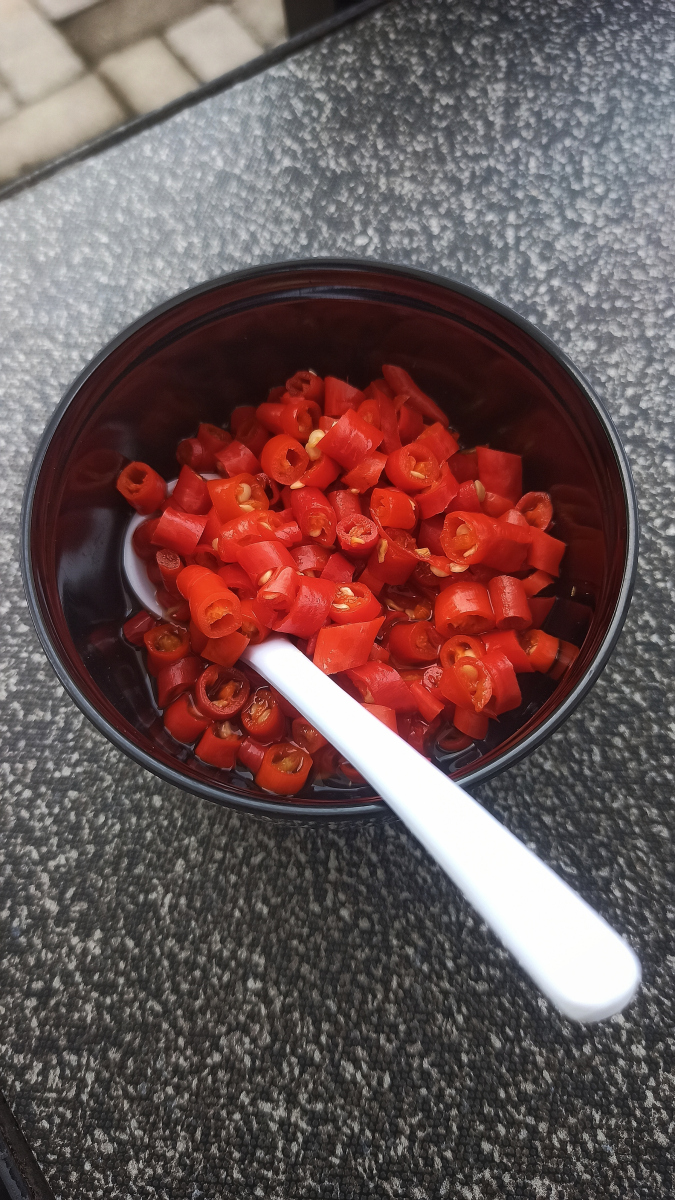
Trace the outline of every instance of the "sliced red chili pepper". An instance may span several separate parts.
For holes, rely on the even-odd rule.
[[[207,728],[195,749],[195,757],[201,761],[221,769],[230,769],[234,766],[237,759],[239,747],[243,739],[242,732],[228,721],[219,721]]]
[[[273,628],[277,620],[281,619],[289,613],[295,598],[301,578],[295,569],[283,567],[274,570],[271,577],[260,589],[256,597],[257,609],[262,619],[269,628]]]
[[[201,539],[207,518],[206,514],[195,514],[180,511],[167,506],[159,520],[153,535],[152,540],[155,545],[172,550],[183,557],[192,555]]]
[[[496,631],[484,633],[481,640],[487,652],[498,651],[506,656],[512,664],[517,673],[531,673],[535,670],[530,658],[522,647],[514,630]]]
[[[186,512],[201,514],[208,513],[212,506],[210,497],[206,483],[203,478],[188,465],[184,465],[181,469],[172,496],[172,502]]]
[[[550,635],[539,629],[532,629],[518,635],[518,639],[523,649],[528,656],[534,670],[544,673],[549,671],[556,659],[559,649],[559,639]]]
[[[271,478],[285,486],[289,486],[299,480],[308,467],[309,463],[309,458],[305,449],[298,440],[285,434],[279,434],[268,441],[263,448],[260,455],[260,459],[263,471]]]
[[[256,455],[243,443],[237,440],[232,440],[229,444],[217,452],[215,459],[215,466],[220,474],[230,477],[245,474],[256,476],[261,472],[260,462]]]
[[[250,682],[243,672],[233,667],[226,668],[218,665],[210,665],[202,673],[197,681],[195,692],[195,703],[200,712],[211,720],[223,720],[237,714],[245,705],[250,692]]]
[[[261,458],[262,452],[268,440],[268,432],[255,416],[255,410],[252,410],[252,415],[241,420],[236,427],[232,426],[236,439],[248,447],[259,461]]]
[[[459,564],[471,566],[475,563],[481,563],[501,572],[509,572],[520,569],[527,554],[527,547],[512,540],[509,535],[510,526],[500,525],[497,521],[483,513],[453,511],[446,516],[441,540],[445,554],[450,560]]]
[[[337,462],[348,471],[356,467],[375,450],[382,440],[382,433],[361,419],[355,411],[349,409],[326,433],[321,443],[322,452]]]
[[[451,431],[437,420],[425,428],[419,436],[419,441],[428,442],[437,460],[441,464],[457,453],[459,448],[457,440]]]
[[[370,518],[360,514],[341,518],[336,529],[338,543],[342,551],[350,558],[363,558],[368,556],[379,541],[379,532],[376,525]]]
[[[548,672],[549,676],[556,680],[560,679],[569,667],[574,663],[580,652],[577,646],[561,639],[559,645],[558,653],[552,667]]]
[[[187,691],[191,691],[204,668],[202,659],[194,655],[189,655],[163,667],[157,672],[157,694],[158,706],[162,709],[166,709],[182,694]]]
[[[332,556],[330,548],[315,543],[310,545],[302,544],[291,549],[290,555],[298,572],[303,573],[316,572],[321,573]]]
[[[250,737],[246,737],[240,742],[238,750],[238,759],[254,776],[260,768],[264,757],[265,748]]]
[[[429,690],[423,682],[414,682],[409,685],[421,716],[429,723],[433,720],[444,710],[447,702],[441,693],[435,694],[439,689]]]
[[[269,501],[263,488],[254,475],[243,473],[229,478],[206,481],[213,505],[221,522],[226,523],[245,515],[266,510],[269,506]]]
[[[418,519],[416,503],[412,496],[396,487],[374,488],[370,503],[370,510],[372,518],[381,526],[402,529],[409,531],[415,528]]]
[[[458,580],[442,591],[435,601],[434,619],[437,630],[446,639],[457,633],[479,634],[494,627],[495,620],[488,592],[484,585],[468,580]]]
[[[156,561],[164,587],[169,594],[173,596],[179,595],[178,589],[176,583],[177,578],[184,568],[185,564],[178,554],[171,550],[162,548],[156,552]]]
[[[440,663],[443,668],[453,666],[458,659],[464,656],[480,658],[484,655],[484,645],[480,640],[469,635],[454,635],[444,642],[440,651]],[[486,633],[486,637],[492,636]]]
[[[254,738],[260,743],[265,745],[278,741],[283,735],[286,725],[286,718],[273,694],[272,690],[268,685],[256,689],[242,710],[241,715],[242,725],[249,735]]]
[[[388,636],[388,648],[395,658],[405,663],[431,663],[437,658],[442,640],[441,636],[429,621],[398,623],[390,632]]]
[[[116,482],[116,488],[138,513],[147,515],[158,510],[166,496],[166,484],[163,478],[146,463],[134,461],[126,466],[119,475]]]
[[[259,609],[258,601],[254,598],[247,598],[241,601],[242,622],[240,631],[247,639],[250,644],[255,645],[260,644],[269,635],[269,627],[265,624]]]
[[[403,368],[393,365],[383,365],[382,370],[383,376],[396,396],[405,395],[409,403],[424,417],[433,422],[438,421],[442,426],[447,427],[449,423],[449,418],[437,404],[417,386],[409,374]]]
[[[347,584],[352,580],[355,568],[355,564],[338,552],[334,552],[329,558],[321,572],[321,578],[328,579],[339,584]]]
[[[461,482],[456,496],[450,503],[448,507],[448,512],[468,512],[472,513],[481,511],[481,502],[478,494],[485,496],[485,491],[478,480]]]
[[[242,599],[242,590],[249,598],[255,595],[256,590],[253,586],[249,577],[242,567],[236,564],[227,564],[225,565],[219,565],[216,572],[225,585],[225,586],[238,592],[240,600]]]
[[[362,515],[361,503],[359,497],[344,487],[332,488],[327,494],[327,498],[333,507],[338,522],[347,517]]]
[[[324,382],[324,412],[326,416],[339,418],[350,409],[356,410],[365,398],[363,392],[353,387],[346,382],[331,376],[326,376]]]
[[[207,639],[201,651],[201,656],[208,661],[224,667],[230,667],[236,662],[249,643],[249,639],[239,630],[219,638]]]
[[[265,402],[257,406],[256,411],[256,419],[269,431],[275,434],[279,434],[285,432],[282,423],[282,414],[285,406],[279,401],[274,402]]]
[[[159,522],[159,518],[152,518],[143,522],[135,528],[132,537],[132,546],[135,553],[143,560],[155,560],[156,546],[152,543],[152,538]]]
[[[427,747],[430,737],[430,725],[416,712],[410,714],[402,715],[399,719],[399,735],[421,754],[428,758]]]
[[[264,587],[272,577],[272,573],[277,569],[284,568],[296,569],[296,563],[290,552],[279,540],[275,539],[254,542],[248,545],[238,545],[238,562],[247,574],[250,580],[258,589]]]
[[[314,664],[327,674],[335,674],[367,663],[370,651],[384,618],[380,617],[372,620],[344,625],[332,625],[319,629],[313,659]]]
[[[395,710],[387,706],[370,703],[362,702],[361,707],[369,712],[394,733],[398,734],[397,718]]]
[[[424,423],[422,415],[408,403],[402,402],[403,398],[398,396],[393,403],[398,406],[398,431],[401,444],[406,445],[416,441],[424,428]]]
[[[191,648],[196,655],[200,656],[209,639],[203,634],[194,623],[190,620],[188,629]]]
[[[499,650],[492,649],[486,652],[481,660],[487,669],[492,680],[492,695],[490,706],[497,715],[510,711],[520,706],[522,699],[514,668],[509,658]]]
[[[340,465],[326,454],[320,454],[318,458],[311,461],[308,467],[293,487],[300,488],[300,486],[317,488],[322,490],[326,488],[337,479],[340,473]],[[308,441],[307,446],[311,446]]]
[[[232,435],[227,431],[217,426],[207,423],[202,423],[198,426],[197,439],[214,462],[218,452],[228,445],[232,440]]]
[[[348,677],[355,685],[364,701],[371,703],[383,704],[401,713],[408,713],[416,711],[417,706],[410,689],[396,669],[385,663],[368,661],[364,664],[346,671]]]
[[[387,463],[387,456],[375,451],[366,457],[355,467],[343,475],[342,480],[347,487],[361,494],[376,486]]]
[[[441,541],[441,535],[444,523],[444,516],[436,516],[421,521],[417,536],[418,546],[422,548],[429,548],[431,555],[442,556],[446,556]]]
[[[328,744],[326,738],[308,722],[303,717],[293,718],[292,725],[292,731],[293,741],[313,756],[322,748]]]
[[[559,575],[559,566],[566,549],[565,543],[551,536],[533,525],[531,529],[531,540],[527,560],[529,565],[535,568],[546,572],[554,576]]]
[[[416,545],[412,536],[402,529],[382,529],[380,538],[368,561],[368,570],[376,577],[389,584],[401,584],[406,583],[419,561],[416,551]]]
[[[201,714],[188,693],[184,693],[172,703],[163,714],[163,722],[167,731],[176,741],[190,745],[197,741],[209,724],[209,720]]]
[[[150,674],[156,675],[161,668],[177,661],[188,654],[190,648],[187,630],[178,626],[163,623],[156,625],[145,633],[143,639],[147,652],[147,668]]]
[[[292,512],[304,537],[313,539],[318,544],[325,547],[334,545],[336,534],[336,515],[332,506],[321,490],[315,487],[306,487],[293,493],[291,503]]]
[[[336,590],[336,585],[329,580],[301,577],[295,598],[287,614],[282,614],[272,622],[272,627],[275,631],[306,639],[316,632],[327,622],[331,604]]]
[[[517,501],[516,508],[525,518],[530,525],[544,531],[549,527],[553,516],[553,506],[549,493],[535,491],[526,493]]]
[[[264,790],[283,795],[293,795],[300,791],[306,782],[312,767],[312,758],[305,750],[291,743],[281,743],[269,747],[265,752],[262,763],[255,777],[256,784]]]
[[[262,511],[244,515],[227,522],[221,527],[217,547],[219,557],[226,562],[237,562],[240,546],[259,542],[279,539],[287,546],[286,540],[280,537],[285,522],[282,514],[269,511]]]
[[[483,712],[479,713],[456,705],[453,721],[455,728],[473,741],[482,741],[487,735],[489,727],[489,719]]]
[[[157,618],[145,610],[141,610],[126,621],[122,627],[122,631],[124,638],[133,645],[138,646],[144,645],[144,635],[153,629],[157,622]]]
[[[380,416],[379,405],[377,399],[373,397],[366,397],[356,410],[361,419],[374,426],[380,430]]]
[[[488,582],[487,588],[494,615],[496,627],[500,630],[506,630],[510,629],[521,630],[529,628],[532,623],[532,616],[528,603],[528,599],[521,581],[509,575],[497,575]]]
[[[212,456],[198,439],[194,437],[180,441],[177,447],[176,454],[177,461],[181,466],[188,465],[196,472],[207,472],[214,469],[214,461]]]
[[[320,405],[324,398],[324,381],[315,372],[302,370],[295,373],[286,383],[285,395],[292,398],[297,396],[301,396]]]
[[[387,457],[386,472],[389,479],[394,486],[404,491],[417,493],[427,488],[439,478],[440,466],[431,449],[420,440],[410,443]],[[430,512],[426,515],[436,515]]]
[[[241,626],[241,604],[236,594],[225,586],[218,576],[209,572],[209,578],[198,579],[190,589],[188,599],[192,619],[200,630],[211,639],[221,638],[236,631]]]
[[[418,493],[416,497],[421,517],[427,519],[445,511],[458,494],[459,490],[459,485],[452,474],[446,462],[442,462],[439,477],[428,487]]]
[[[461,707],[472,709],[479,713],[487,704],[492,696],[493,688],[492,678],[482,659],[473,658],[469,656],[462,656],[450,667],[445,669],[440,681],[440,690],[447,699]]]
[[[512,500],[494,493],[484,490],[484,496],[481,502],[481,511],[495,518],[505,517],[508,512],[512,510]]]
[[[478,476],[486,491],[508,498],[514,505],[522,494],[522,459],[520,455],[492,449],[485,446],[478,446],[476,450],[478,469]]]
[[[350,582],[339,587],[334,597],[330,610],[330,616],[332,621],[339,625],[345,625],[357,622],[373,620],[381,615],[382,607],[378,600],[366,585],[359,582]]]
[[[527,596],[531,597],[535,596],[549,586],[554,582],[554,577],[545,571],[535,570],[522,581],[524,591]]]

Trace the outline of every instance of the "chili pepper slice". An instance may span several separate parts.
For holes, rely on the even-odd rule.
[[[327,432],[321,443],[322,452],[337,462],[349,472],[375,451],[382,440],[382,433],[360,418],[350,407]]]
[[[178,506],[186,512],[201,514],[208,513],[212,506],[210,497],[205,480],[188,465],[184,465],[181,469],[172,494],[172,503]]]
[[[336,534],[336,514],[331,504],[321,490],[316,487],[305,487],[301,490],[293,492],[291,504],[293,515],[301,530],[303,537],[312,539],[318,544],[325,547],[334,545]]]
[[[362,514],[361,504],[358,496],[351,492],[346,488],[332,488],[327,494],[327,498],[331,504],[335,512],[338,523],[345,518],[352,516],[360,517]]]
[[[559,650],[559,639],[546,633],[540,629],[532,629],[518,635],[518,639],[522,648],[528,656],[534,670],[544,673],[548,672],[554,663]]]
[[[440,663],[443,668],[450,667],[460,658],[464,656],[475,658],[482,658],[484,651],[484,643],[477,638],[462,633],[451,637],[443,643],[440,652]],[[486,634],[486,638],[494,635]]]
[[[159,569],[164,587],[170,595],[175,596],[179,595],[176,581],[178,576],[184,568],[184,562],[174,551],[162,548],[156,552],[156,562]]]
[[[304,544],[291,548],[290,555],[298,572],[302,573],[317,572],[321,573],[332,556],[329,548],[315,543],[310,545]]]
[[[189,693],[184,693],[165,710],[163,717],[163,723],[167,731],[176,741],[190,745],[197,741],[209,724],[208,719],[202,715],[196,707]]]
[[[362,702],[360,706],[369,712],[388,728],[392,730],[394,733],[398,734],[397,716],[395,710],[387,706],[370,703]]]
[[[238,760],[255,776],[262,763],[265,751],[265,747],[258,743],[250,737],[246,737],[240,742],[238,750]]]
[[[560,679],[567,669],[571,666],[578,656],[580,652],[577,646],[561,639],[559,645],[558,653],[552,667],[548,672],[549,676],[556,680]]]
[[[400,449],[387,457],[386,472],[389,479],[394,486],[405,492],[420,492],[430,486],[440,476],[440,466],[429,446],[418,440],[405,445]],[[426,515],[436,515],[430,512]]]
[[[280,537],[285,522],[281,513],[268,511],[261,511],[243,515],[222,525],[218,538],[217,553],[224,562],[238,562],[239,547],[257,542],[274,540],[277,538],[287,544],[286,540]]]
[[[533,491],[521,496],[516,505],[516,509],[522,514],[530,525],[544,531],[549,527],[553,516],[553,506],[549,493]]]
[[[235,764],[243,737],[240,731],[228,721],[220,721],[206,729],[194,752],[196,758],[209,765],[222,769],[231,769]]]
[[[532,615],[528,603],[528,599],[521,581],[509,575],[497,575],[487,583],[487,589],[494,614],[495,623],[498,630],[505,630],[512,629],[521,630],[529,628],[532,623]]]
[[[252,410],[252,415],[241,420],[236,428],[232,427],[236,438],[250,449],[257,459],[260,460],[262,452],[268,440],[268,432],[255,416],[255,410]]]
[[[367,586],[359,582],[351,582],[338,587],[330,609],[330,616],[332,621],[339,625],[345,625],[357,622],[372,620],[380,616],[382,609],[381,604]]]
[[[380,429],[380,413],[378,401],[375,397],[366,397],[356,410],[358,414],[363,420],[379,429]]]
[[[388,394],[390,390],[382,380],[382,384],[388,390],[384,391],[382,386],[370,385],[373,389],[373,398],[377,401],[379,412],[379,426],[383,435],[382,448],[386,456],[401,448],[402,443],[399,429],[396,408],[392,397]]]
[[[272,479],[285,486],[290,486],[300,479],[309,466],[309,457],[305,449],[298,440],[285,434],[279,434],[267,441],[262,450],[260,456],[261,465],[264,472]]]
[[[495,620],[488,592],[484,585],[468,580],[458,580],[442,591],[436,599],[434,613],[434,622],[439,633],[445,638],[449,638],[458,633],[478,634],[494,628]]]
[[[395,398],[394,405],[399,404],[398,413],[398,426],[399,438],[403,446],[416,441],[424,428],[424,423],[422,415],[408,403],[401,403],[402,397]]]
[[[481,512],[481,502],[478,494],[485,496],[485,491],[478,480],[460,482],[458,493],[448,506],[448,512]]]
[[[256,784],[264,790],[283,795],[293,795],[300,791],[306,782],[313,763],[311,756],[303,749],[291,743],[281,743],[269,747],[265,752],[262,763],[255,777]]]
[[[459,448],[457,440],[451,431],[437,420],[430,425],[426,426],[419,436],[419,440],[428,443],[437,460],[441,464],[445,462],[457,452]]]
[[[222,564],[217,567],[216,572],[226,587],[238,591],[242,600],[241,591],[243,590],[249,598],[256,594],[249,576],[243,568],[237,564]]]
[[[529,565],[535,568],[546,572],[554,576],[559,575],[559,566],[566,549],[565,543],[553,537],[533,525],[531,531],[531,540],[527,560]]]
[[[534,628],[541,628],[549,614],[555,603],[555,597],[541,598],[537,597],[533,597],[528,601],[532,619],[531,623]]]
[[[444,523],[444,516],[435,516],[421,521],[417,536],[418,547],[428,548],[432,555],[441,556],[446,556],[441,541],[441,535]]]
[[[143,560],[150,560],[155,558],[156,551],[156,547],[152,542],[152,538],[159,522],[159,518],[153,518],[144,521],[136,527],[132,535],[132,546],[135,553]]]
[[[489,672],[492,682],[492,695],[490,706],[497,715],[510,711],[520,706],[522,699],[514,668],[508,657],[498,650],[493,649],[486,652],[481,661]]]
[[[296,595],[289,611],[272,622],[272,627],[275,631],[306,639],[319,630],[328,620],[330,609],[337,586],[329,580],[301,577]]]
[[[376,636],[383,621],[382,616],[372,620],[344,625],[331,625],[319,629],[313,657],[314,664],[327,674],[333,674],[361,666],[367,662]]]
[[[284,568],[296,569],[296,562],[286,547],[277,539],[252,542],[248,545],[238,545],[238,558],[240,566],[244,569],[250,580],[258,589],[264,587],[272,577],[272,573],[277,569]]]
[[[446,707],[447,702],[437,689],[430,690],[422,681],[410,683],[410,690],[415,700],[421,716],[429,723],[435,719]]]
[[[122,627],[122,631],[124,638],[133,645],[138,646],[144,645],[144,635],[155,627],[157,623],[157,618],[145,610],[141,610],[126,621]]]
[[[276,621],[282,618],[288,614],[294,601],[301,578],[295,569],[282,567],[274,570],[269,580],[260,589],[256,598],[257,611],[268,628],[273,628]]]
[[[468,656],[461,656],[452,667],[444,669],[440,682],[440,690],[447,699],[461,707],[471,709],[476,712],[482,711],[490,700],[493,690],[492,677],[482,659],[472,658]]]
[[[191,691],[193,687],[203,670],[204,665],[202,659],[194,655],[189,654],[179,660],[162,667],[157,674],[157,696],[158,706],[162,709],[167,709],[184,691]]]
[[[442,638],[432,623],[428,621],[417,621],[415,622],[399,623],[390,630],[388,637],[388,648],[395,658],[406,663],[432,663],[438,656]]]
[[[207,667],[202,673],[197,681],[195,692],[195,703],[200,712],[211,720],[224,720],[239,713],[246,703],[250,692],[250,682],[243,672],[233,667],[228,668],[214,664]]]
[[[417,508],[415,500],[405,492],[397,488],[390,487],[380,488],[376,487],[373,491],[370,503],[370,510],[373,520],[381,526],[403,529],[409,531],[415,528],[417,521]]]
[[[481,640],[486,652],[498,651],[507,657],[517,673],[531,673],[535,670],[530,658],[522,647],[514,630],[495,631],[484,633]]]
[[[456,705],[453,721],[454,727],[473,741],[482,741],[487,735],[489,727],[489,719],[483,712],[479,713]]]
[[[374,521],[361,514],[342,518],[339,522],[336,529],[337,539],[342,551],[351,558],[363,558],[368,556],[379,541],[379,531]]]
[[[241,605],[237,596],[221,582],[218,576],[209,571],[209,577],[196,580],[190,589],[188,599],[192,619],[200,630],[211,639],[221,638],[232,633],[241,627]]]
[[[347,584],[352,580],[355,568],[354,562],[349,562],[340,552],[334,552],[329,558],[321,572],[321,578],[328,579],[339,584]]]
[[[484,496],[481,502],[481,511],[495,518],[499,518],[505,516],[509,511],[513,511],[511,500],[492,492],[485,491]]]
[[[293,741],[313,756],[323,747],[328,744],[326,738],[308,722],[302,717],[293,718],[292,725],[292,731]]]
[[[232,477],[242,474],[257,476],[261,471],[261,466],[258,458],[246,445],[238,440],[234,439],[229,444],[218,451],[215,457],[215,466],[219,473],[228,477]]]
[[[363,392],[344,381],[332,376],[326,376],[324,382],[324,412],[326,416],[339,418],[350,409],[356,410],[365,398]]]
[[[236,662],[249,643],[249,639],[238,630],[219,638],[207,639],[201,651],[201,656],[208,661],[224,667],[230,667]]]
[[[401,584],[406,583],[418,563],[415,540],[405,530],[395,529],[383,529],[376,548],[372,553],[368,561],[368,570],[376,577],[389,584]]]
[[[385,663],[368,661],[364,664],[346,671],[348,677],[355,685],[364,701],[388,706],[401,713],[410,713],[416,711],[417,705],[410,689],[396,669]]]
[[[156,511],[162,503],[166,496],[166,484],[163,478],[147,464],[139,461],[132,461],[120,473],[116,482],[116,488],[138,513],[146,515]]]
[[[183,557],[187,557],[193,554],[201,538],[207,519],[206,514],[195,514],[180,511],[169,506],[163,512],[152,537],[153,544],[174,551]]]
[[[405,395],[409,403],[424,417],[433,422],[437,421],[446,428],[449,424],[449,418],[438,405],[417,386],[408,373],[403,368],[390,364],[382,365],[382,372],[386,381],[391,388],[395,396]]]
[[[275,434],[286,432],[283,428],[282,423],[282,415],[284,406],[280,401],[274,402],[267,401],[257,406],[256,411],[256,419],[269,431]]]
[[[459,564],[472,566],[476,562],[505,573],[520,569],[525,560],[528,547],[512,540],[509,534],[511,526],[501,525],[494,519],[480,512],[454,511],[446,515],[441,540],[445,554],[450,560]]]
[[[361,494],[376,486],[387,463],[387,456],[375,450],[355,467],[343,475],[342,480],[347,487]]]
[[[515,505],[517,501],[522,495],[522,459],[520,455],[492,449],[486,446],[478,446],[476,450],[478,469],[478,476],[486,491],[508,498]]]
[[[307,469],[292,487],[299,489],[301,487],[314,487],[322,490],[326,488],[337,479],[340,473],[340,465],[327,455],[321,453],[317,459],[310,462]]]
[[[262,744],[268,744],[279,741],[284,732],[286,724],[286,718],[268,685],[256,689],[242,710],[241,715],[242,725],[249,735]]]
[[[161,668],[175,662],[189,654],[189,642],[187,630],[183,628],[165,623],[161,623],[148,630],[143,636],[143,640],[147,653],[147,668],[150,674],[156,675]]]
[[[263,488],[254,475],[243,473],[224,479],[208,480],[207,485],[213,505],[221,522],[226,523],[244,515],[269,509],[269,501]]]
[[[196,437],[180,440],[176,450],[176,459],[181,466],[188,465],[197,472],[206,472],[214,469],[214,461],[212,456],[198,439]]]
[[[429,518],[444,512],[459,493],[459,485],[452,474],[446,462],[442,462],[440,470],[440,475],[430,486],[417,493],[416,497],[421,518]]]
[[[313,371],[302,370],[295,373],[286,383],[285,395],[290,398],[301,396],[320,405],[324,398],[324,381]]]
[[[539,570],[535,570],[522,581],[524,591],[528,598],[536,595],[554,582],[554,577],[546,572]]]
[[[254,598],[247,598],[241,601],[242,622],[240,631],[246,638],[249,644],[256,645],[265,640],[269,633],[269,627],[265,624],[259,609],[258,601]]]

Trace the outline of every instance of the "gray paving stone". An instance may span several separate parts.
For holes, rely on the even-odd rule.
[[[107,56],[99,65],[99,72],[115,89],[134,112],[139,114],[151,111],[198,87],[198,81],[171,52],[160,38],[148,38],[112,55]]]
[[[283,0],[232,0],[231,7],[234,14],[256,41],[266,48],[270,48],[283,42],[287,37],[286,21]]]
[[[103,0],[103,2],[63,22],[60,28],[77,51],[92,65],[108,54],[123,48],[147,36],[159,34],[170,25],[203,7],[203,0]]]
[[[25,0],[0,0],[0,72],[18,101],[30,104],[57,90],[84,72],[84,64],[59,32]]]
[[[165,35],[167,41],[176,54],[180,56],[199,79],[205,82],[213,79],[251,60],[262,52],[261,46],[225,6],[214,4],[203,8],[200,12],[168,29]]]

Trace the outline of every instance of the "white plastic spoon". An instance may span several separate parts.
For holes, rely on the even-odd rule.
[[[285,638],[273,635],[258,646],[250,646],[242,657],[277,690],[354,765],[432,855],[551,1002],[568,1018],[588,1022],[603,1019],[621,1011],[634,996],[641,978],[640,962],[628,944],[584,901],[546,865],[461,788],[359,704]],[[131,533],[142,518],[131,519],[124,550],[124,564],[128,581],[145,608],[161,615],[146,573],[131,547]]]

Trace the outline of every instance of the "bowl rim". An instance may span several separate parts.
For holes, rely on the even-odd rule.
[[[326,820],[363,819],[391,812],[381,799],[332,804],[292,803],[265,800],[218,788],[165,766],[137,746],[110,724],[84,695],[61,658],[44,619],[32,567],[31,530],[35,493],[42,466],[56,429],[85,381],[131,336],[162,315],[200,295],[249,280],[278,277],[300,271],[366,272],[419,281],[463,296],[498,314],[532,338],[571,376],[598,419],[612,451],[622,484],[626,519],[626,548],[622,577],[612,617],[590,665],[570,693],[538,727],[497,759],[462,776],[461,787],[472,787],[509,768],[540,746],[571,714],[594,685],[604,669],[615,646],[628,611],[637,571],[639,527],[637,500],[627,455],[608,411],[585,376],[546,334],[510,307],[460,280],[404,265],[366,258],[319,257],[287,260],[245,268],[201,282],[160,303],[122,329],[91,358],[64,393],[47,424],[34,455],[24,491],[20,529],[20,565],[30,616],[47,658],[64,688],[91,723],[115,746],[147,770],[184,791],[252,815],[284,819]]]

